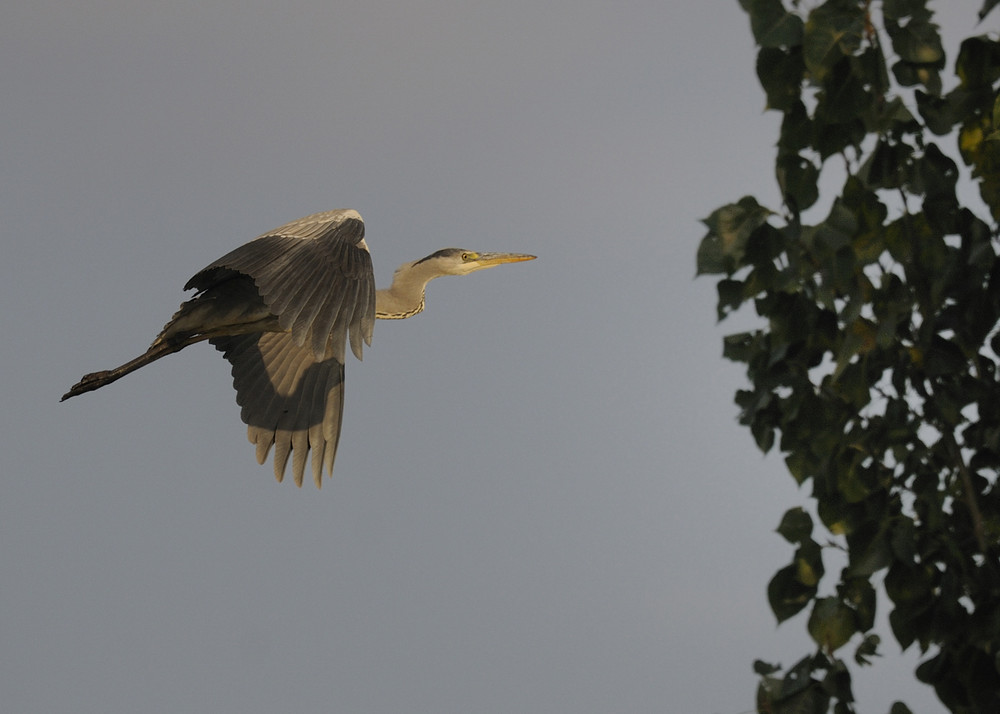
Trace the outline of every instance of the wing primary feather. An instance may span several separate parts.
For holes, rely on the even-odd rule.
[[[291,448],[291,438],[280,430],[275,431],[274,447],[275,451],[274,456],[274,474],[278,482],[282,483]],[[301,486],[301,480],[299,480],[296,485]]]
[[[308,426],[311,397],[308,370],[312,356],[305,350],[299,349],[288,375],[285,395],[295,395],[293,410],[284,410],[279,421],[279,431],[291,441],[292,455],[292,466],[296,485],[301,486],[303,477],[305,460],[308,450],[307,428],[303,429],[303,421]],[[304,442],[301,437],[306,437]]]
[[[312,472],[314,483],[318,489],[322,487],[324,456],[326,449],[326,442],[323,436],[323,425],[322,422],[309,427],[309,446],[312,452]]]
[[[305,469],[308,459],[308,452],[309,446],[308,435],[308,431],[299,429],[291,432],[293,471],[295,482],[297,486],[302,487]]]
[[[248,437],[250,442],[255,444],[256,448],[255,456],[258,464],[264,464],[274,442],[274,431],[252,426],[248,426]]]

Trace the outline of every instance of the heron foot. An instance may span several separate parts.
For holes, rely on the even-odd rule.
[[[95,390],[105,385],[111,380],[107,379],[113,375],[110,369],[84,375],[78,383],[74,385],[67,393],[63,395],[60,401],[64,401],[67,399],[80,394]]]

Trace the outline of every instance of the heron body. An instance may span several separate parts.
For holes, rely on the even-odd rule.
[[[318,488],[324,472],[332,473],[341,428],[344,394],[344,368],[347,343],[360,361],[365,343],[370,346],[375,319],[404,319],[424,310],[426,285],[442,275],[462,275],[506,263],[533,260],[535,256],[513,253],[484,253],[448,248],[397,268],[390,288],[376,291],[363,220],[355,210],[342,209],[310,215],[275,229],[234,250],[195,274],[184,287],[198,291],[192,299],[184,302],[144,354],[114,369],[85,375],[61,400],[98,389],[149,363],[206,339],[231,363],[238,403],[259,463],[263,464],[274,447],[274,475],[281,482],[290,457],[294,482],[301,486],[312,451],[311,473]]]

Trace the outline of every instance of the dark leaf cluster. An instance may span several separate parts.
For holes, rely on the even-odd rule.
[[[892,634],[903,648],[917,646],[925,656],[916,673],[952,712],[1000,712],[1000,240],[1000,42],[987,36],[968,37],[956,53],[953,89],[943,90],[947,60],[928,0],[829,0],[808,7],[780,0],[740,0],[758,47],[756,69],[769,109],[782,114],[774,169],[783,205],[771,210],[749,195],[711,212],[697,256],[698,274],[718,275],[718,319],[752,306],[763,327],[724,338],[723,355],[745,366],[749,384],[735,395],[740,419],[763,451],[779,450],[793,479],[810,489],[824,537],[807,511],[794,507],[783,516],[777,532],[795,548],[792,559],[768,583],[767,598],[779,623],[803,612],[817,650],[787,670],[757,662],[759,712],[854,712],[850,670],[838,653],[853,642],[855,665],[869,665],[878,657],[879,638],[874,632],[878,586],[885,590]],[[821,173],[830,159],[847,168],[846,179],[820,212]],[[825,579],[824,552],[833,546],[847,553],[847,564],[832,583]],[[962,176],[976,184],[983,204],[965,205],[955,191]],[[980,19],[993,9],[996,0],[983,3]],[[897,702],[893,714],[910,711]]]

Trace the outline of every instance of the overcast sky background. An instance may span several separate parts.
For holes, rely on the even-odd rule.
[[[714,280],[693,278],[701,217],[748,192],[776,205],[771,166],[779,116],[764,113],[747,18],[735,2],[552,1],[456,2],[246,0],[151,2],[34,0],[7,5],[0,28],[0,208],[2,219],[0,386],[0,699],[8,712],[323,712],[542,713],[673,712],[736,714],[753,708],[754,658],[791,664],[811,649],[801,617],[777,629],[764,597],[767,580],[793,553],[773,530],[785,509],[807,502],[776,457],[763,458],[735,419],[732,393],[744,383],[740,369],[721,360],[721,337],[741,325],[715,326]],[[344,206],[363,214],[380,285],[399,264],[447,247],[535,253],[539,260],[430,284],[427,312],[409,321],[379,322],[363,363],[348,361],[345,421],[334,477],[322,490],[277,483],[246,441],[226,362],[208,345],[195,346],[100,391],[60,404],[59,396],[85,372],[113,367],[142,352],[185,296],[180,288],[199,268],[264,231],[306,214]],[[854,675],[861,710],[882,713],[899,697],[919,712],[943,711],[911,674],[916,658],[886,639],[883,661]],[[937,18],[945,28],[951,68],[958,39],[975,31],[976,0],[950,0]]]

